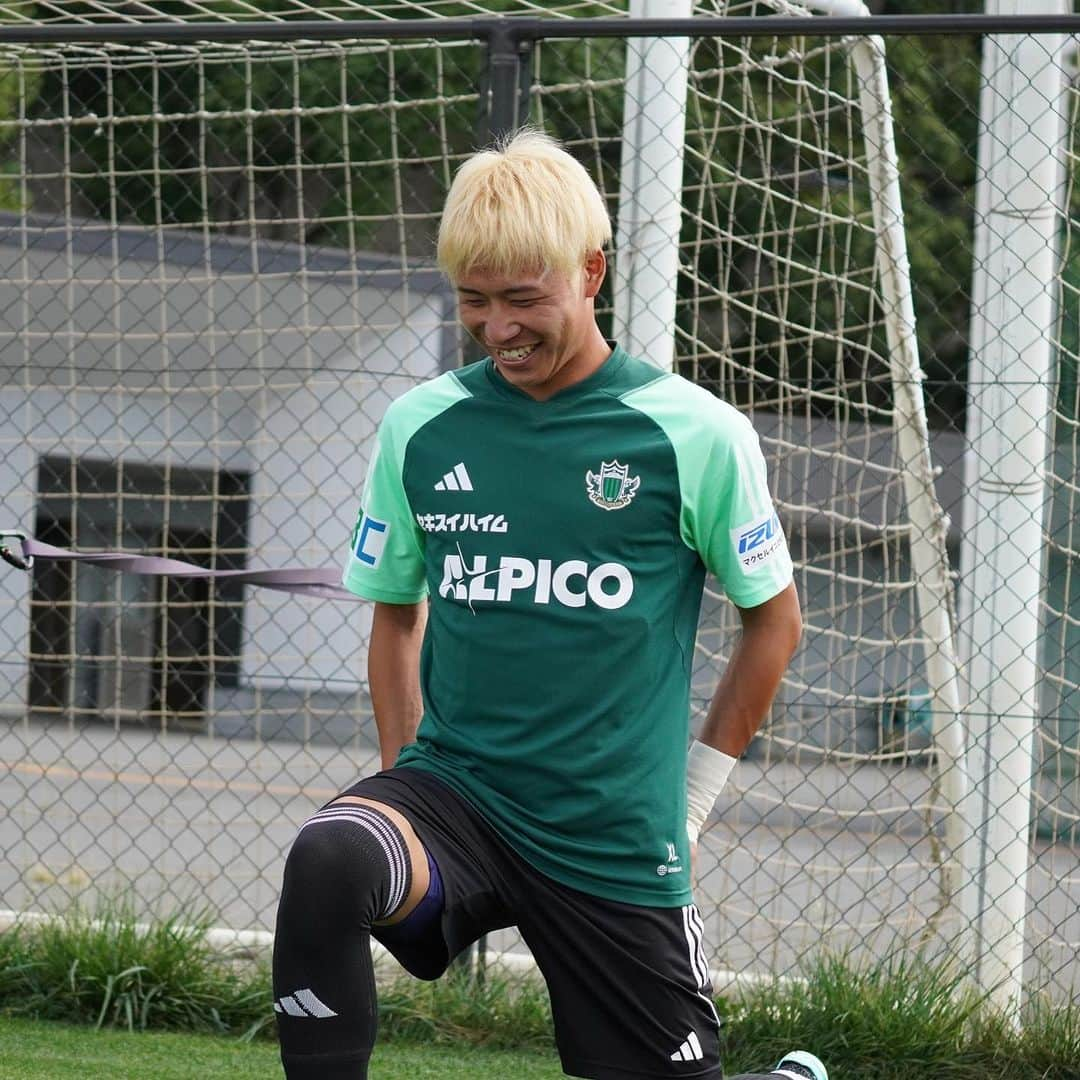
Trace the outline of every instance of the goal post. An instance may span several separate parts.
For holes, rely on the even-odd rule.
[[[688,38],[635,38],[627,42],[615,253],[612,334],[633,355],[643,356],[664,369],[673,367],[675,356],[675,320],[678,294],[679,240],[682,223],[681,200],[672,196],[682,190],[688,68],[690,45]],[[693,0],[630,0],[631,18],[679,18],[693,15]]]
[[[1056,319],[1070,305],[1060,282],[1062,242],[1071,230],[1061,227],[1067,195],[1068,67],[1065,35],[1002,35],[984,40],[976,226],[968,416],[970,466],[966,486],[962,605],[968,677],[970,753],[980,795],[971,822],[975,837],[967,862],[967,912],[972,924],[974,975],[996,1004],[1016,1017],[1023,1003],[1032,826],[1031,813],[1043,659],[1040,653],[1045,627],[1049,520],[1054,513],[1051,492]],[[995,0],[987,4],[988,14],[1069,14],[1073,6],[1064,0],[1041,0],[1037,5]]]

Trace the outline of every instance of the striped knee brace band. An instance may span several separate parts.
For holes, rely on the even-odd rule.
[[[409,895],[412,879],[411,861],[406,843],[400,830],[388,816],[373,807],[358,804],[338,803],[325,808],[303,823],[299,832],[313,828],[320,834],[332,832],[336,841],[348,849],[346,855],[357,862],[357,870],[385,871],[374,875],[385,883],[379,891],[372,915],[373,921],[388,918],[399,909]]]

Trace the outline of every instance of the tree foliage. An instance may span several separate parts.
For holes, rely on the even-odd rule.
[[[80,194],[98,216],[148,223],[207,225],[219,231],[255,230],[260,236],[332,244],[419,249],[430,240],[429,230],[409,228],[404,237],[387,225],[390,218],[435,216],[450,175],[444,161],[464,155],[484,139],[480,97],[485,71],[483,50],[470,39],[453,44],[368,42],[363,46],[283,47],[274,55],[218,49],[186,62],[151,65],[89,60],[51,73],[39,112],[55,116],[66,110],[102,118],[99,124],[72,127],[72,157],[83,165],[76,180]],[[306,12],[290,0],[262,0],[260,13],[285,19],[310,18],[312,8],[341,6],[331,0],[309,0]],[[226,2],[214,8],[218,15],[252,16],[249,5]],[[517,9],[516,0],[488,0],[484,7],[493,14]],[[153,9],[169,16],[187,10],[186,4],[157,0]],[[475,4],[460,4],[460,13],[442,4],[442,14],[476,15]],[[422,17],[423,10],[394,10],[397,18]]]
[[[19,122],[37,98],[42,86],[42,79],[39,71],[33,66],[20,63],[16,57],[0,58],[0,209],[14,211],[27,209],[27,199],[24,186],[20,181],[18,164],[11,151],[17,142],[20,129]],[[0,23],[9,22],[12,16],[0,2]]]

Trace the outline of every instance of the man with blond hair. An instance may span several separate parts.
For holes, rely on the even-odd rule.
[[[719,1028],[690,875],[697,837],[731,768],[760,725],[801,634],[801,621],[787,546],[772,504],[756,436],[745,417],[704,390],[605,341],[594,316],[612,230],[602,198],[583,168],[552,139],[528,130],[468,159],[454,179],[439,229],[438,260],[457,292],[461,322],[487,353],[486,359],[416,387],[389,406],[372,453],[343,580],[348,589],[375,603],[368,672],[384,771],[361,780],[303,824],[287,859],[275,942],[274,991],[286,1075],[292,1080],[366,1078],[378,1016],[369,938],[380,941],[416,977],[433,980],[481,934],[516,924],[549,985],[558,1049],[566,1074],[597,1079],[720,1077]],[[705,572],[713,572],[740,613],[743,631],[689,754],[689,682]],[[817,1058],[796,1050],[767,1076],[828,1080]]]

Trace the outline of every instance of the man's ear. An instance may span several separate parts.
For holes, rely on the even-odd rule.
[[[584,267],[584,294],[586,298],[595,298],[606,276],[606,259],[603,251],[598,249],[586,257]]]

